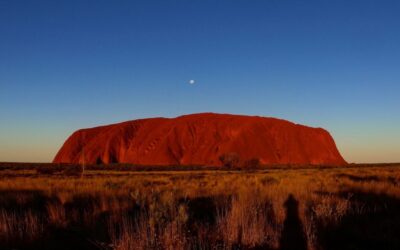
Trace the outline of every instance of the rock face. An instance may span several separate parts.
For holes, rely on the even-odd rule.
[[[256,158],[263,164],[317,164],[342,165],[346,163],[338,151],[333,139],[327,131],[321,128],[313,128],[274,118],[210,113],[202,113],[170,118],[154,118],[134,120],[117,124],[78,130],[71,135],[54,158],[54,163],[80,163],[84,162],[89,164],[112,163],[129,163],[141,165],[198,165],[221,166],[220,155],[236,153],[239,157],[241,162]]]

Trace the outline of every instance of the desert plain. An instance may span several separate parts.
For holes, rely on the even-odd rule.
[[[290,167],[282,166],[240,169],[221,167],[217,169],[196,167],[188,168],[143,168],[126,165],[91,166],[52,164],[20,164],[2,163],[0,170],[0,249],[311,249],[400,249],[400,239],[398,235],[400,228],[400,164],[360,165],[348,165],[339,167],[307,166]]]

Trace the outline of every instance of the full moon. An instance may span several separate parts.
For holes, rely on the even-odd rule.
[[[195,82],[195,80],[189,80],[189,84],[194,84]]]

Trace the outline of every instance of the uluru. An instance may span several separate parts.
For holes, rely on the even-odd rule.
[[[221,156],[225,154],[236,154],[242,163],[255,158],[262,164],[301,164],[324,165],[342,165],[347,163],[340,154],[331,135],[325,130],[321,128],[315,128],[293,123],[285,120],[267,117],[238,115],[210,113],[200,113],[180,116],[175,118],[151,118],[134,120],[110,125],[78,130],[69,137],[54,158],[54,163],[81,163],[94,164],[127,163],[141,165],[195,165],[222,166]]]

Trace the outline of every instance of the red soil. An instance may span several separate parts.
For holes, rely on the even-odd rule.
[[[111,125],[79,130],[73,133],[64,144],[54,159],[54,163],[80,163],[84,162],[89,164],[104,163],[129,163],[143,165],[202,165],[221,166],[219,158],[224,153],[235,153],[240,156],[242,162],[256,157],[264,164],[319,164],[340,165],[347,164],[336,148],[334,140],[327,131],[321,128],[313,128],[292,123],[288,121],[272,118],[224,114],[202,113],[171,118],[154,118],[135,120]]]

